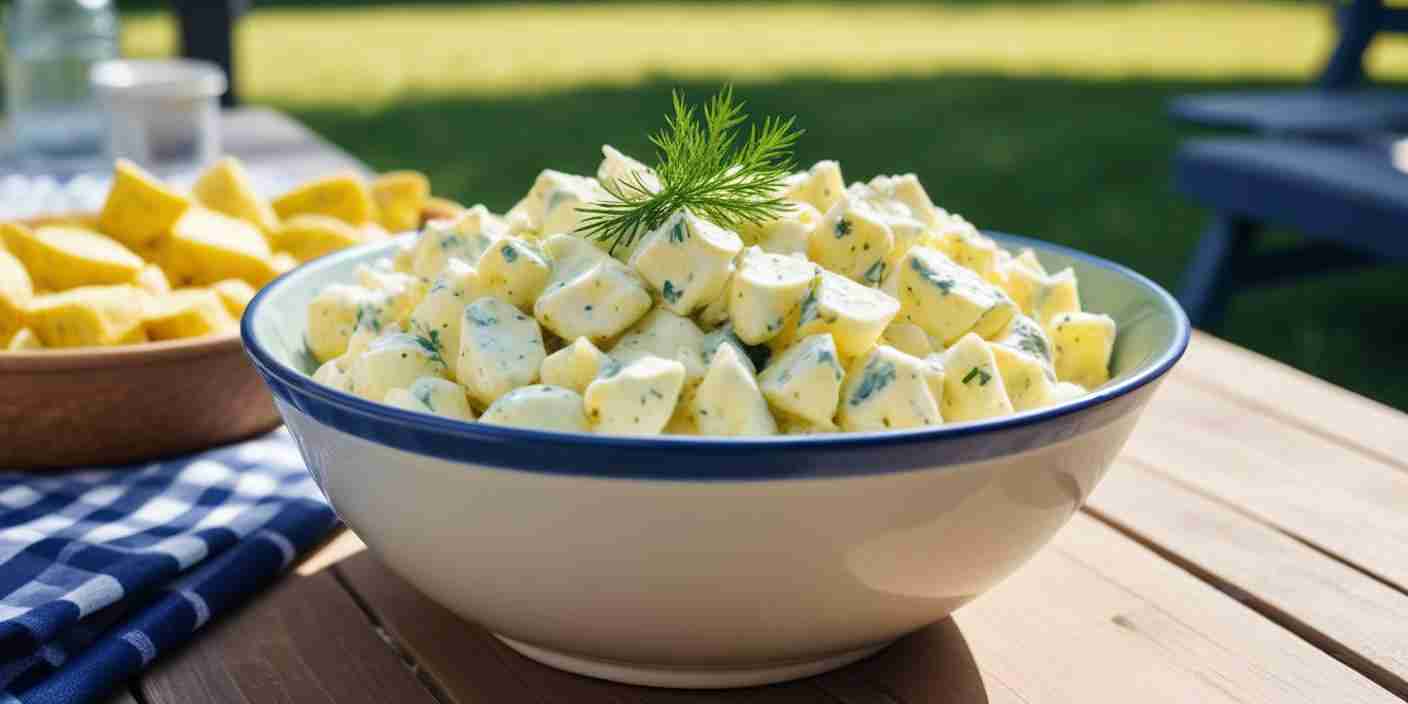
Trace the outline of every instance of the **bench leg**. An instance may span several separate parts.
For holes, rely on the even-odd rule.
[[[1253,221],[1218,214],[1214,219],[1200,240],[1186,273],[1179,299],[1194,326],[1211,330],[1217,327],[1226,311],[1228,302],[1238,287],[1237,275],[1239,262],[1250,252],[1258,227]]]

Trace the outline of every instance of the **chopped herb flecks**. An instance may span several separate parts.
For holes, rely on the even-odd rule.
[[[879,285],[883,279],[886,267],[884,261],[876,261],[865,272],[863,277],[866,283],[874,285]]]
[[[429,354],[432,362],[436,362],[443,366],[448,366],[443,357],[443,345],[440,338],[440,330],[421,327],[417,329],[417,334],[414,338],[415,342]]]
[[[834,226],[834,230],[836,238],[839,239],[846,237],[853,231],[853,224],[848,220],[842,217]]]
[[[672,304],[678,302],[683,293],[683,289],[679,289],[675,288],[672,281],[666,280],[662,288],[661,295],[667,302]]]
[[[465,318],[480,327],[488,327],[496,325],[500,322],[496,317],[481,310],[474,306],[470,306],[465,309]]]
[[[510,245],[505,244],[501,249],[502,256],[505,262],[511,263],[515,261],[519,256],[516,250]]]
[[[975,379],[979,379],[979,386],[986,386],[991,381],[992,375],[978,367],[974,367],[965,375],[961,381],[965,386]]]
[[[948,295],[952,290],[956,284],[954,280],[941,277],[931,269],[918,257],[911,257],[911,269],[915,271],[922,279],[939,289],[942,295]]]
[[[862,381],[850,399],[851,406],[856,406],[868,400],[895,380],[896,376],[896,370],[893,363],[885,360],[873,359],[864,367]]]
[[[689,236],[689,231],[682,217],[670,228],[669,235],[670,241],[679,244],[685,243]]]
[[[374,332],[381,333],[382,326],[378,308],[372,304],[361,304],[357,309],[355,327],[360,328],[365,324]]]

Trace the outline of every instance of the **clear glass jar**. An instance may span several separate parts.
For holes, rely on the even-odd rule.
[[[102,151],[104,119],[97,104],[89,78],[91,68],[99,62],[114,58],[119,54],[119,20],[112,0],[12,0],[5,21],[6,108],[17,151],[24,158],[46,160],[65,160],[97,157]]]

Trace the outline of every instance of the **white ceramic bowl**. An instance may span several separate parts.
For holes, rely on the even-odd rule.
[[[909,632],[940,620],[1014,571],[1067,522],[1106,472],[1161,378],[1182,355],[1190,335],[1187,319],[1171,297],[1152,282],[1118,265],[1036,241],[998,235],[1003,244],[1033,246],[1048,268],[1075,267],[1087,309],[1111,314],[1120,325],[1110,383],[1078,402],[1001,419],[912,431],[740,440],[690,437],[622,438],[534,431],[440,419],[368,402],[314,383],[303,341],[305,306],[326,283],[350,279],[355,265],[389,254],[396,243],[350,249],[300,268],[266,287],[250,305],[242,322],[245,343],[322,489],[339,513],[383,563],[440,604],[488,628],[526,656],[567,670],[624,682],[671,687],[727,687],[769,683],[817,673],[863,658]]]

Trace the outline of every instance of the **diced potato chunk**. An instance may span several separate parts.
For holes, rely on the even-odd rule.
[[[274,252],[270,259],[270,266],[276,275],[281,275],[290,271],[299,266],[299,261],[289,253],[285,252]]]
[[[197,201],[206,208],[250,223],[266,234],[273,233],[278,226],[278,217],[267,200],[256,193],[251,180],[242,163],[236,157],[224,157],[211,166],[200,176],[192,187],[192,191]]]
[[[145,265],[142,259],[127,248],[109,237],[80,228],[60,226],[42,227],[33,230],[17,225],[0,226],[0,232],[10,253],[23,264],[35,286],[43,290],[60,291],[78,286],[122,284],[134,281]]]
[[[892,347],[915,357],[923,358],[934,352],[928,334],[920,327],[912,323],[897,321],[890,324],[885,330],[882,336],[882,341]]]
[[[1023,267],[1032,272],[1043,275],[1048,273],[1034,251],[1030,248],[1023,248],[1013,260],[1016,264]]]
[[[643,357],[628,365],[612,366],[588,386],[584,398],[588,417],[595,432],[612,435],[658,435],[671,419],[685,383],[685,368],[680,362],[652,357]]]
[[[27,271],[19,260],[5,249],[0,248],[0,341],[8,340],[20,330],[24,323],[24,315],[34,295],[33,283]],[[0,229],[7,226],[0,224]]]
[[[1031,268],[1027,263],[1018,258],[1013,258],[1000,264],[996,272],[996,276],[1000,285],[1021,312],[1028,315],[1033,315],[1033,304],[1036,296],[1049,279],[1045,273]]]
[[[486,293],[500,298],[525,311],[532,309],[533,304],[549,281],[551,268],[544,256],[526,242],[518,237],[506,237],[497,241],[480,256],[477,266],[480,284]]]
[[[707,364],[703,356],[704,334],[690,319],[675,314],[667,309],[656,307],[626,333],[610,350],[610,357],[622,365],[628,365],[637,360],[649,356],[678,361],[683,365],[686,371],[686,385],[692,386],[698,383],[706,372]]]
[[[787,203],[787,211],[779,218],[758,224],[744,223],[739,226],[738,233],[746,245],[755,245],[770,253],[806,257],[810,235],[822,219],[822,213],[810,204],[792,201]]]
[[[620,334],[635,323],[652,308],[652,300],[642,280],[625,265],[597,252],[595,260],[579,253],[564,259],[555,258],[552,280],[534,305],[534,315],[542,325],[563,339],[586,337],[597,343],[601,343]],[[571,236],[560,236],[568,240],[576,240],[581,246],[594,249],[591,244]],[[565,254],[569,247],[559,247]]]
[[[829,211],[836,202],[840,200],[846,189],[839,163],[829,160],[817,162],[810,170],[792,176],[783,197],[809,204],[822,213]]]
[[[459,260],[452,260],[413,309],[409,317],[408,329],[419,335],[437,342],[448,359],[457,349],[461,337],[464,312],[469,302],[481,298],[477,281],[477,272]],[[451,368],[451,378],[455,378],[456,370]]]
[[[148,264],[138,274],[133,282],[136,286],[149,293],[156,295],[170,292],[172,287],[165,273],[159,266]]]
[[[1014,412],[991,349],[985,341],[976,334],[970,333],[963,337],[945,353],[943,365],[945,369],[944,394],[942,401],[942,416],[949,422],[975,421],[1010,414]]]
[[[637,189],[643,186],[647,191],[656,192],[660,186],[658,176],[651,168],[609,145],[602,145],[603,160],[597,169],[597,179],[604,188],[616,186],[619,192],[628,196],[637,193]]]
[[[944,355],[940,353],[932,353],[922,358],[923,374],[930,391],[932,397],[938,406],[942,415],[945,382],[948,375],[944,366]]]
[[[502,222],[481,205],[476,205],[454,221],[438,221],[428,224],[417,238],[410,257],[412,261],[411,272],[423,278],[434,279],[452,257],[472,266],[476,264],[483,253],[494,243],[506,235]]]
[[[799,308],[798,323],[793,339],[829,332],[834,339],[837,350],[843,358],[851,358],[863,354],[873,347],[900,309],[900,305],[895,299],[881,291],[863,286],[846,278],[828,271],[823,271],[817,284]]]
[[[800,418],[816,426],[832,428],[844,375],[835,342],[831,334],[818,334],[804,338],[786,350],[769,364],[758,377],[761,390],[772,407],[782,413]]]
[[[940,248],[950,259],[959,265],[976,273],[985,280],[992,280],[1002,253],[1004,253],[993,240],[979,233],[977,229],[965,221],[955,218],[947,229],[940,234],[944,246]]]
[[[166,186],[130,161],[118,160],[115,166],[113,183],[97,221],[97,229],[129,247],[140,247],[150,244],[171,232],[172,227],[191,205],[189,199]]]
[[[307,317],[306,343],[310,351],[319,362],[326,362],[347,353],[349,341],[359,325],[366,324],[378,334],[386,324],[396,322],[389,314],[386,298],[383,294],[360,286],[334,283],[328,286],[318,293],[310,304]]]
[[[376,214],[375,204],[366,183],[356,174],[348,172],[336,174],[302,184],[273,201],[272,207],[280,218],[290,218],[297,215],[310,214],[326,215],[357,226],[373,221]]]
[[[945,345],[950,345],[970,330],[986,338],[998,333],[1016,312],[1013,304],[1001,291],[971,271],[954,263],[940,252],[924,246],[916,246],[905,255],[885,283],[885,290],[896,296],[900,303],[902,320],[915,324]]]
[[[1072,382],[1089,389],[1097,388],[1109,380],[1109,365],[1116,333],[1116,325],[1113,319],[1106,315],[1077,312],[1060,314],[1053,318],[1047,326],[1055,349],[1055,371],[1059,380]]]
[[[736,335],[746,344],[761,344],[782,332],[787,315],[799,306],[815,284],[819,272],[816,265],[790,256],[766,253],[757,247],[752,247],[744,253],[728,293],[728,312]]]
[[[364,264],[357,267],[357,273],[360,283],[365,287],[383,294],[386,298],[390,319],[401,323],[407,320],[416,306],[428,292],[429,285],[425,279],[385,269],[370,267]]]
[[[1032,354],[1004,344],[989,344],[1006,392],[1014,410],[1018,412],[1045,406],[1055,381],[1048,367],[1043,360]]]
[[[540,372],[542,383],[569,389],[579,394],[585,393],[587,387],[612,360],[585,337],[581,337],[565,347],[545,357]]]
[[[236,322],[219,297],[212,289],[178,289],[169,293],[156,297],[146,316],[145,325],[148,337],[152,340],[169,340],[229,332],[236,328]]]
[[[595,179],[556,171],[549,169],[540,173],[531,189],[525,196],[509,213],[510,217],[518,215],[524,219],[528,229],[547,235],[573,232],[583,216],[577,208],[603,199],[607,195]]]
[[[377,208],[380,225],[390,232],[397,233],[412,231],[419,227],[423,210],[430,195],[430,181],[424,174],[414,171],[396,171],[383,174],[374,179],[371,184],[371,193]]]
[[[464,309],[457,365],[457,377],[475,401],[487,405],[512,390],[535,382],[546,354],[541,332],[536,321],[505,301],[491,297],[484,297],[473,302]]]
[[[739,339],[733,330],[731,323],[726,323],[720,327],[704,335],[702,346],[702,359],[711,360],[721,345],[733,346],[755,375],[759,369],[766,367],[772,356],[772,349],[768,344],[750,345]]]
[[[46,347],[75,347],[106,346],[144,342],[147,338],[143,324],[145,293],[131,284],[107,286],[83,286],[57,293],[37,295],[32,298],[25,320]]]
[[[563,387],[539,384],[526,386],[513,390],[496,400],[485,412],[480,420],[484,423],[559,432],[590,432],[590,425],[585,411],[583,397],[576,391]]]
[[[1024,315],[1016,315],[994,340],[998,344],[1004,345],[1036,357],[1050,373],[1054,373],[1054,362],[1051,343],[1044,330],[1033,320]]]
[[[809,258],[823,267],[861,283],[878,286],[884,279],[887,258],[895,244],[894,234],[884,218],[865,201],[844,195],[824,216],[819,225],[810,235],[808,250]]]
[[[442,355],[424,340],[408,333],[391,333],[376,339],[352,361],[350,372],[352,392],[369,400],[381,402],[392,388],[409,388],[417,379],[427,376],[443,377],[448,368]]]
[[[777,427],[752,371],[751,364],[730,345],[720,345],[714,355],[702,382],[690,400],[690,408],[699,431],[703,434],[717,436],[761,436],[777,434]]]
[[[940,424],[942,420],[938,406],[930,390],[927,376],[928,370],[922,360],[885,345],[878,345],[869,354],[852,362],[840,395],[838,421],[843,430],[854,432],[912,428]]]
[[[273,249],[289,253],[299,261],[304,262],[359,244],[362,240],[362,234],[357,228],[339,219],[324,215],[303,214],[290,217],[275,227],[270,236]]]
[[[463,420],[474,420],[475,416],[463,388],[451,381],[435,376],[418,377],[408,388],[389,390],[385,397],[385,403],[407,410],[437,415],[449,418]]]
[[[339,391],[350,393],[352,384],[350,373],[343,366],[350,368],[350,361],[341,357],[328,361],[319,366],[313,375],[314,380]]]
[[[5,347],[6,351],[15,352],[37,351],[43,349],[44,345],[37,335],[32,329],[26,327],[20,329],[11,336]]]
[[[458,217],[468,210],[464,205],[449,199],[431,196],[423,206],[423,219],[427,222],[437,220],[450,220]]]
[[[192,208],[172,226],[172,235],[160,242],[157,256],[159,263],[173,283],[179,286],[206,285],[225,279],[239,278],[259,288],[277,275],[271,263],[272,254],[266,240],[257,228],[245,222],[201,208]]]
[[[925,227],[933,227],[940,224],[946,214],[935,206],[916,176],[911,173],[902,175],[876,175],[868,184],[869,190],[877,196],[903,204],[906,208],[906,214],[919,222]]]
[[[1044,405],[1050,406],[1075,400],[1080,398],[1088,394],[1089,390],[1077,384],[1069,382],[1059,382],[1054,384],[1048,396]]]
[[[255,289],[248,283],[239,279],[228,279],[217,282],[210,287],[218,297],[231,316],[237,320],[242,316],[245,309],[256,293]]]
[[[664,306],[681,315],[688,315],[720,296],[734,271],[734,259],[742,249],[742,243],[737,234],[718,227],[685,211],[680,211],[673,215],[659,228],[645,236],[631,257],[631,264],[661,297]]]
[[[1081,308],[1077,282],[1074,272],[1068,268],[1044,279],[1032,295],[1032,308],[1031,317],[1043,326],[1049,329],[1054,318],[1061,314],[1079,312]]]

